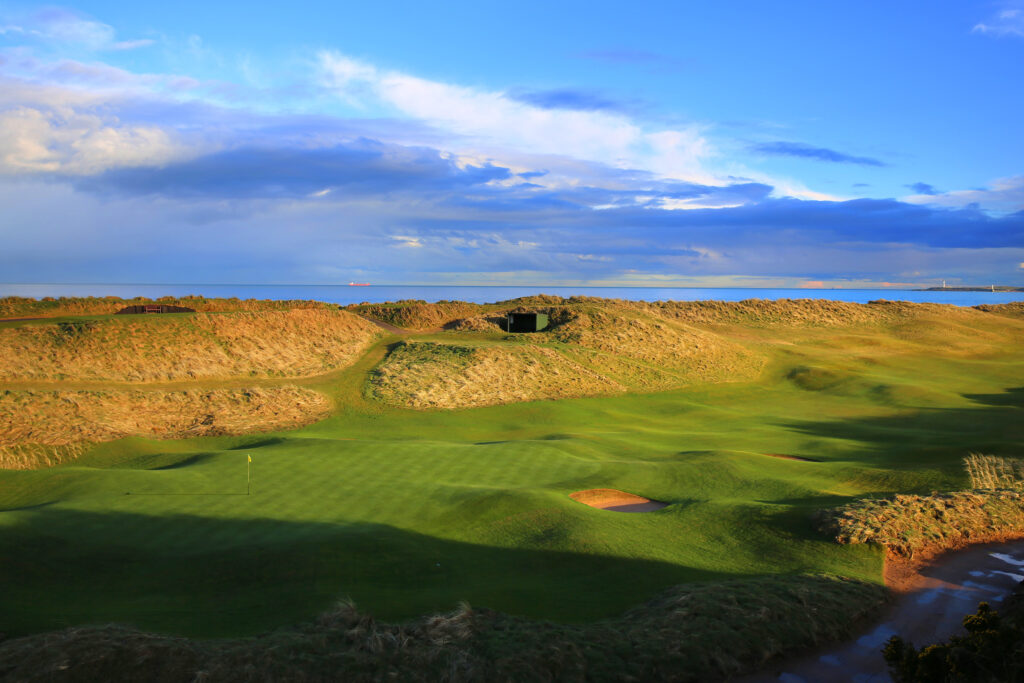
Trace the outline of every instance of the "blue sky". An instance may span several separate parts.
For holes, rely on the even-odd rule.
[[[137,3],[95,2],[61,6],[2,3],[0,14],[0,280],[11,282],[116,282],[488,284],[625,284],[735,286],[863,286],[1024,283],[1024,4],[1019,2],[839,3],[475,3],[431,3]]]

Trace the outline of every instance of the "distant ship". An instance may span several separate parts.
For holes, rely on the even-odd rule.
[[[350,281],[349,286],[370,286],[370,283],[363,283],[351,282]]]

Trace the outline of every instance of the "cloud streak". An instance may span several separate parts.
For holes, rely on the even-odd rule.
[[[749,146],[750,150],[756,153],[765,155],[794,157],[818,161],[853,164],[869,166],[882,167],[888,165],[880,160],[868,157],[855,156],[840,152],[831,149],[809,145],[804,143],[787,141],[777,141],[753,144]]]
[[[942,192],[923,192],[904,198],[907,202],[915,204],[926,204],[945,207],[983,207],[1003,213],[1024,211],[1024,175],[997,179],[992,182],[990,187],[977,189]]]
[[[562,109],[576,111],[603,111],[622,112],[629,108],[626,103],[607,97],[597,92],[583,89],[561,88],[563,89],[510,91],[508,95],[511,99],[544,109]]]
[[[1013,8],[1002,10],[994,15],[988,22],[980,22],[973,27],[973,32],[998,36],[1024,37],[1024,10]]]
[[[93,51],[120,51],[136,49],[153,45],[155,41],[151,39],[117,40],[115,29],[108,24],[91,19],[75,12],[60,8],[51,7],[37,11],[24,19],[19,25],[13,23],[0,27],[0,35],[12,33],[49,43],[74,46]]]

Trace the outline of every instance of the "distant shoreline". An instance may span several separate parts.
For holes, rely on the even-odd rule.
[[[962,292],[992,292],[996,293],[1005,292],[1024,292],[1024,287],[998,286],[990,286],[988,287],[932,287],[912,291],[939,291]]]
[[[995,292],[985,289],[872,289],[868,290],[789,288],[688,288],[666,287],[528,286],[408,286],[374,285],[363,287],[343,285],[284,285],[136,284],[97,285],[39,284],[0,284],[0,297],[17,296],[41,299],[45,297],[119,297],[127,299],[138,297],[155,300],[164,297],[202,296],[209,298],[228,298],[278,300],[315,300],[341,305],[392,302],[402,300],[427,300],[431,302],[456,300],[483,304],[542,294],[566,297],[583,296],[653,302],[661,300],[692,301],[704,300],[737,301],[748,299],[819,299],[863,304],[880,299],[903,300],[915,303],[951,304],[961,306],[1024,301],[1024,289],[997,288]]]

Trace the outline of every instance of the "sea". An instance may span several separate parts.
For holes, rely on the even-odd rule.
[[[172,284],[122,283],[118,284],[0,284],[0,296],[16,296],[33,298],[56,297],[114,296],[124,298],[198,295],[210,298],[226,298],[284,300],[314,300],[338,304],[379,303],[403,300],[421,300],[432,303],[447,300],[481,303],[493,303],[530,295],[545,294],[563,297],[582,296],[645,301],[695,301],[704,300],[737,301],[749,299],[816,299],[860,303],[879,300],[937,303],[967,306],[1024,301],[1024,292],[958,291],[926,291],[899,289],[798,289],[551,286],[454,286],[386,285],[354,286],[346,284],[335,285],[257,284]]]

